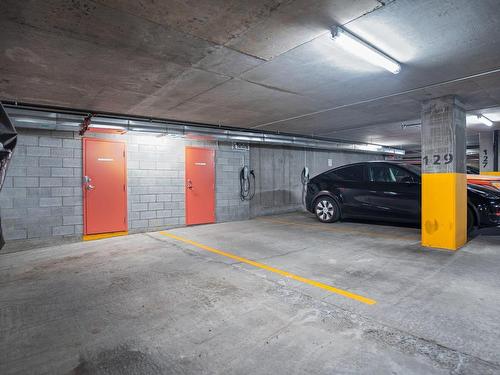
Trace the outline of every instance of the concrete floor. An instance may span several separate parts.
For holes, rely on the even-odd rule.
[[[189,374],[193,373],[262,374],[370,373],[375,374],[491,374],[500,372],[500,236],[478,236],[457,253],[421,249],[418,229],[355,223],[321,224],[308,214],[295,213],[244,221],[176,229],[168,232],[187,239],[376,300],[377,304],[369,305],[232,259],[158,233],[142,234],[0,255],[0,374],[87,374]]]

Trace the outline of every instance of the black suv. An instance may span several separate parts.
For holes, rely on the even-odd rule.
[[[330,170],[316,176],[310,180],[307,186],[306,205],[307,210],[315,214],[321,222],[334,222],[344,218],[352,218],[385,221],[403,222],[418,225],[421,219],[421,199],[420,168],[413,165],[398,162],[377,161],[352,164]],[[483,186],[468,184],[468,229],[469,233],[474,227],[488,227],[500,225],[500,192]]]

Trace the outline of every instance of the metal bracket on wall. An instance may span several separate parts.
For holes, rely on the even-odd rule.
[[[88,129],[91,123],[91,120],[94,115],[92,114],[88,114],[83,120],[83,121],[80,127],[79,134],[81,136],[83,136]]]

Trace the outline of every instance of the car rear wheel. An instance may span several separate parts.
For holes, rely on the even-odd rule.
[[[340,209],[338,205],[335,200],[329,197],[321,197],[316,200],[315,207],[315,212],[316,216],[321,222],[330,223],[338,221],[340,218]]]

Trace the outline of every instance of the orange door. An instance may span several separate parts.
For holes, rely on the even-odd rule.
[[[193,147],[186,147],[185,152],[185,167],[186,185],[185,189],[186,203],[186,225],[210,223],[215,222],[215,168],[214,161],[215,151],[213,150]]]
[[[84,192],[84,234],[93,234],[123,231],[127,231],[127,203],[126,180],[126,144],[122,142],[98,139],[83,138],[84,178],[83,188]]]

